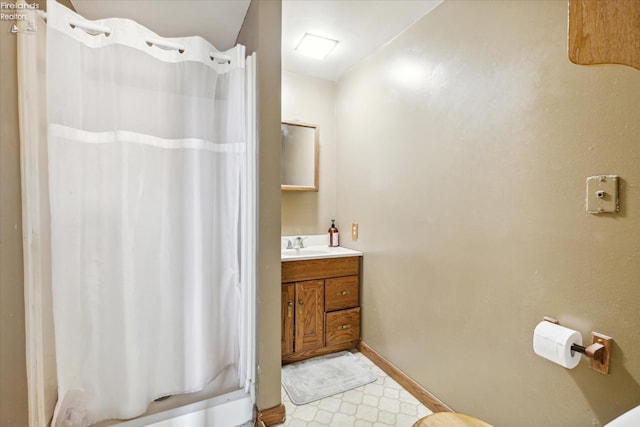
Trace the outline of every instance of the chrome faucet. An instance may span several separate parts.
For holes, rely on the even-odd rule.
[[[298,248],[302,249],[303,248],[305,247],[303,242],[304,238],[299,236],[295,238],[294,247],[297,242],[298,244]]]
[[[301,249],[305,247],[303,242],[305,238],[298,236],[293,241],[289,239],[287,239],[287,245],[286,249]]]
[[[304,248],[304,241],[303,243],[304,238],[299,236],[294,239],[293,244],[289,239],[287,245],[287,249],[300,249]]]

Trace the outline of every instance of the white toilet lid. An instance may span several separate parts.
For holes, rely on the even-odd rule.
[[[636,427],[640,426],[640,406],[638,406],[626,412],[606,425],[606,427]]]

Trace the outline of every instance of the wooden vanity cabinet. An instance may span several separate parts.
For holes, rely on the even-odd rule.
[[[294,351],[299,352],[316,349],[324,345],[324,280],[309,280],[295,283],[296,312],[295,317],[294,332]]]
[[[359,297],[360,275],[360,256],[339,258],[320,259],[282,262],[281,320],[282,334],[281,342],[283,363],[289,363],[320,355],[348,349],[356,345],[360,337],[360,316]]]

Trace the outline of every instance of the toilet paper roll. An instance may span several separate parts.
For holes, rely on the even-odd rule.
[[[533,348],[535,353],[547,359],[564,367],[571,369],[575,368],[578,364],[581,358],[581,353],[571,351],[571,345],[574,344],[582,345],[582,337],[580,333],[574,330],[546,321],[542,321],[536,327],[534,331],[533,342]]]

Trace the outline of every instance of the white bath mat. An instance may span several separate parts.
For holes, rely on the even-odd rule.
[[[301,405],[340,393],[376,381],[376,376],[365,367],[361,365],[352,353],[346,351],[338,353],[317,357],[282,367],[282,383],[293,404]]]

